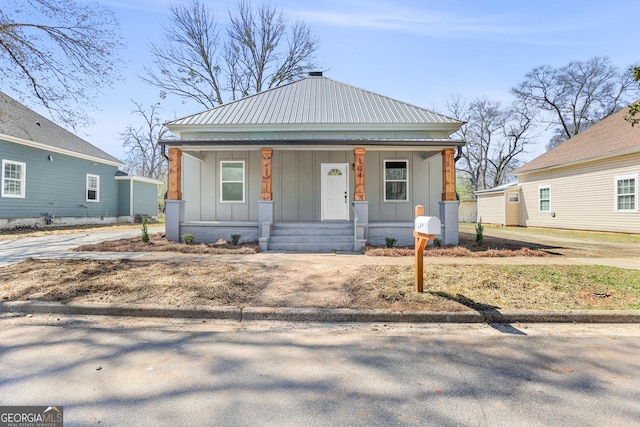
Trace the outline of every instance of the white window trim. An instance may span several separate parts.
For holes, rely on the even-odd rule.
[[[397,203],[404,203],[409,202],[409,184],[409,163],[408,159],[385,159],[383,162],[383,172],[382,170],[383,178],[383,185],[382,189],[384,202]],[[389,162],[403,162],[406,164],[407,176],[406,180],[387,180],[386,175],[386,164]],[[394,199],[387,199],[386,186],[386,182],[406,182],[406,199],[402,200]]]
[[[98,203],[100,200],[100,177],[99,175],[91,174],[86,174],[85,191],[86,202],[94,203]],[[96,181],[97,186],[96,191],[96,199],[89,199],[89,194],[88,194],[90,189],[89,184],[89,178],[92,177],[96,178],[97,183]]]
[[[508,203],[516,204],[520,202],[520,196],[519,198],[520,193],[516,191],[512,192],[509,192],[507,193],[507,197]],[[515,195],[515,201],[512,201],[511,198],[512,195]]]
[[[245,203],[246,177],[246,166],[244,160],[220,160],[220,203]],[[223,163],[241,163],[243,175],[242,180],[242,201],[234,200],[223,200],[224,195],[223,192],[223,183],[237,183],[241,181],[223,181],[222,175],[223,173]]]
[[[3,158],[1,172],[2,176],[1,181],[1,197],[8,198],[26,198],[26,163],[4,159]],[[20,182],[20,195],[5,193],[5,165],[8,164],[19,165],[22,169],[22,176]]]
[[[551,213],[552,211],[552,200],[551,187],[550,183],[545,185],[539,185],[538,188],[538,212],[543,213]],[[541,210],[541,204],[540,191],[543,189],[549,189],[549,206],[548,210]]]
[[[638,186],[639,188],[638,179],[638,175],[639,174],[635,173],[630,174],[618,175],[614,177],[614,212],[629,213],[638,213]],[[618,209],[618,182],[621,180],[625,180],[628,179],[634,179],[635,181],[634,207],[631,209]]]

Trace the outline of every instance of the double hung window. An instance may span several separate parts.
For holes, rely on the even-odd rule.
[[[26,176],[26,164],[22,162],[18,162],[2,159],[2,182],[1,197],[20,198],[25,198]]]

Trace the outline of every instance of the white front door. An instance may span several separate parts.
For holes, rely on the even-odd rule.
[[[321,190],[322,198],[321,202],[322,216],[322,220],[349,220],[349,205],[348,184],[349,180],[347,163],[323,163],[321,166]]]

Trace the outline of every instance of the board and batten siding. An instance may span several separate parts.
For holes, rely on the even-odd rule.
[[[258,202],[261,190],[261,151],[210,151],[202,153],[201,158],[196,158],[183,153],[182,178],[183,187],[182,192],[185,203],[185,221],[258,221]],[[220,202],[220,161],[244,161],[245,169],[245,187],[244,202]]]
[[[640,212],[615,212],[615,176],[640,173],[640,152],[626,155],[523,174],[518,177],[522,190],[521,222],[527,226],[615,232],[640,233]],[[538,188],[545,185],[550,185],[551,200],[549,212],[539,212]]]
[[[130,181],[126,180],[117,180],[118,194],[118,216],[126,217],[130,216],[131,210],[130,202],[131,200],[131,188]]]
[[[257,221],[262,175],[260,151],[211,151],[202,153],[201,158],[196,158],[183,153],[182,179],[185,204],[185,221]],[[438,216],[441,191],[442,160],[439,151],[427,156],[421,152],[389,151],[369,151],[365,152],[365,191],[369,207],[369,222],[412,222],[414,218],[414,207],[418,204],[425,206],[425,215]],[[274,220],[286,222],[321,222],[321,163],[347,163],[349,174],[348,195],[350,204],[354,197],[354,150],[342,151],[274,150],[272,156],[272,189],[274,204]],[[245,203],[224,203],[220,201],[220,162],[224,160],[243,160],[245,164]],[[407,160],[409,171],[409,201],[384,202],[384,160]],[[354,214],[350,209],[350,221]]]
[[[0,159],[26,163],[26,177],[25,198],[14,198],[0,197],[0,218],[32,218],[41,217],[45,214],[57,217],[114,217],[118,216],[117,184],[114,178],[117,171],[117,167],[18,144],[0,141]],[[86,202],[86,177],[87,173],[100,176],[99,202]],[[51,155],[52,161],[47,158]]]

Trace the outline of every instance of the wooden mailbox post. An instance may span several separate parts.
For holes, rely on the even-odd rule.
[[[423,292],[423,252],[430,240],[434,240],[436,234],[440,234],[440,230],[441,224],[439,219],[435,217],[430,217],[424,216],[424,208],[421,204],[415,207],[415,219],[413,235],[415,239],[415,286],[417,292]]]

